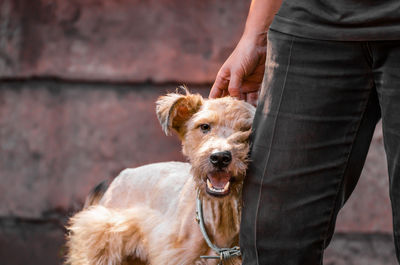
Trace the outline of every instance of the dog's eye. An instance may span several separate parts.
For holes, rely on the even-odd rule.
[[[202,124],[199,126],[202,132],[205,133],[209,132],[211,128],[209,124]]]

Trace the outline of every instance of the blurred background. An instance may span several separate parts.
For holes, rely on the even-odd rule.
[[[68,217],[80,209],[85,197],[93,186],[105,179],[113,179],[122,169],[153,162],[184,159],[180,152],[180,143],[176,138],[163,136],[154,111],[156,98],[183,83],[206,96],[219,68],[235,46],[243,29],[250,1],[222,0],[31,0],[0,0],[0,263],[6,265],[29,264],[56,265],[62,263],[64,252],[64,226]],[[388,178],[381,129],[378,125],[359,185],[338,218],[336,233],[325,255],[325,265],[396,265],[392,236],[392,221],[388,191]]]

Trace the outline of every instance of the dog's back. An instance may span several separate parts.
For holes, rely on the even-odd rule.
[[[102,196],[98,204],[109,208],[124,209],[130,208],[135,205],[144,205],[163,214],[170,210],[176,210],[180,196],[178,195],[186,189],[182,188],[190,182],[192,183],[192,178],[190,172],[190,164],[181,162],[163,162],[159,163],[155,163],[135,168],[129,168],[122,171],[113,181]],[[101,193],[100,191],[92,195],[92,198],[98,197]]]

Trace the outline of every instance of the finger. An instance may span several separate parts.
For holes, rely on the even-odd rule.
[[[229,93],[227,89],[223,91],[222,97],[230,96],[229,95]]]
[[[248,93],[246,99],[247,97],[246,102],[247,102],[253,105],[253,106],[257,106],[258,100],[258,92],[251,92],[253,93]]]
[[[223,96],[224,92],[225,90],[226,92],[228,87],[229,81],[229,77],[230,73],[228,72],[220,71],[217,75],[216,79],[210,91],[209,98],[218,98]]]
[[[257,82],[244,81],[241,86],[241,92],[246,94],[251,93],[258,92],[261,86],[261,84]]]
[[[242,78],[237,74],[232,73],[228,87],[228,89],[230,96],[241,99],[241,92],[240,87],[241,89]]]
[[[246,101],[247,103],[247,94],[245,93],[241,93],[241,95],[240,99]]]

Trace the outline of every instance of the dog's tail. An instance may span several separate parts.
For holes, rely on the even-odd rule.
[[[115,265],[122,264],[127,257],[134,257],[143,261],[147,260],[148,255],[146,250],[145,241],[143,237],[147,230],[153,229],[158,218],[154,211],[147,208],[135,208],[123,210],[109,209],[100,205],[94,205],[78,213],[70,219],[68,229],[67,244],[68,249],[67,258],[67,264],[74,265]]]
[[[106,179],[105,181],[103,181],[93,188],[87,197],[83,208],[85,209],[92,205],[94,205],[98,204],[98,203],[105,193],[106,192],[109,185],[109,183]]]

